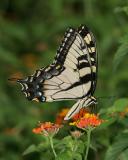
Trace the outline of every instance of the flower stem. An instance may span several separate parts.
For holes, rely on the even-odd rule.
[[[87,144],[85,156],[84,160],[87,160],[89,150],[90,144],[91,133],[92,129],[90,127],[87,131]]]
[[[57,157],[57,155],[54,148],[53,144],[53,140],[52,136],[49,136],[49,139],[51,147],[52,150],[55,158]]]

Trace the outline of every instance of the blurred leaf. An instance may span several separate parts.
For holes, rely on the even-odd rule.
[[[82,160],[82,155],[76,152],[76,153],[73,154],[73,160]]]
[[[27,36],[27,34],[23,24],[14,23],[11,21],[7,21],[4,19],[0,17],[0,23],[1,21],[0,26],[1,29],[0,32],[1,33],[7,36],[6,38],[12,37],[10,38],[14,40],[18,40],[22,41],[26,40]],[[1,40],[1,36],[0,38]]]
[[[128,158],[128,149],[126,149],[122,154],[121,152],[120,159],[123,160],[127,160]]]
[[[2,47],[0,47],[0,59],[3,63],[3,61],[7,63],[14,64],[12,65],[17,65],[19,62],[18,58],[15,56],[15,54],[7,50]]]
[[[75,150],[79,153],[83,153],[83,152],[85,148],[85,142],[81,141],[83,140],[78,139],[77,142],[76,147],[77,145],[77,150]]]
[[[29,146],[23,153],[23,155],[25,155],[29,154],[33,152],[36,152],[37,150],[37,146],[33,144],[34,145]]]
[[[126,160],[125,158],[126,158],[126,153],[127,154],[128,154],[127,150],[128,152],[128,139],[126,136],[125,138],[121,137],[123,138],[119,139],[110,146],[107,151],[106,155],[105,160],[119,160],[121,158],[121,160]],[[125,157],[124,159],[122,159],[120,156],[123,155],[121,156],[125,155],[124,157]]]
[[[97,129],[103,130],[104,129],[113,124],[116,120],[116,118],[114,117],[110,117],[109,115],[108,119],[105,120]]]
[[[40,152],[43,152],[45,150],[49,150],[50,146],[49,140],[47,139],[44,140],[44,141],[37,146],[37,150]],[[43,137],[45,138],[44,135]],[[46,136],[46,138],[47,138],[47,137]]]
[[[73,141],[71,136],[68,136],[64,137],[61,141],[61,143],[66,145],[67,147],[71,148],[72,147],[72,143]]]
[[[64,160],[68,159],[69,160],[73,160],[74,159],[71,152],[70,151],[66,151],[62,153],[57,155],[57,156],[56,160]]]
[[[125,12],[128,16],[128,6],[124,6],[126,7],[119,7],[115,8],[114,12],[115,10],[115,13],[121,12]]]
[[[118,100],[114,103],[114,105],[108,109],[108,113],[116,112],[120,112],[124,111],[127,106],[128,108],[128,99],[127,98],[123,98]]]
[[[115,71],[119,65],[128,53],[128,35],[125,35],[121,40],[121,44],[118,49],[116,53],[114,59],[114,63],[113,61],[114,65],[113,63],[114,69]]]

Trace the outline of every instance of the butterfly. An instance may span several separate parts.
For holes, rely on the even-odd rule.
[[[93,104],[97,104],[97,100],[93,96],[94,92],[96,88],[97,78],[97,64],[98,66],[97,57],[96,44],[95,39],[93,33],[84,25],[82,25],[76,29],[72,28],[68,28],[60,45],[58,49],[55,57],[52,63],[45,67],[36,70],[34,74],[24,79],[17,79],[16,81],[22,85],[22,91],[25,95],[28,100],[34,100],[40,102],[48,102],[66,100],[73,100],[77,101],[72,107],[67,114],[63,120],[68,120],[74,116],[75,114],[79,112],[81,108],[89,106]]]

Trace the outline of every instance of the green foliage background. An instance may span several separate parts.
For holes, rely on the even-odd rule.
[[[42,140],[31,132],[32,129],[38,121],[54,121],[57,112],[62,108],[71,107],[72,102],[58,102],[41,104],[27,101],[20,91],[20,87],[12,83],[8,82],[8,78],[22,73],[25,76],[32,73],[36,69],[51,63],[57,49],[66,29],[70,26],[77,27],[81,24],[86,24],[93,32],[96,37],[99,61],[98,85],[95,95],[96,97],[109,96],[115,96],[115,97],[103,99],[103,98],[98,99],[99,103],[98,108],[101,113],[106,113],[116,100],[119,98],[128,96],[127,88],[128,89],[128,0],[108,0],[104,1],[92,0],[50,0],[46,1],[40,0],[24,0],[20,1],[16,0],[1,0],[0,3],[0,77],[0,153],[0,160],[16,160],[25,159],[29,160],[34,159],[43,159],[43,155],[36,153],[31,154],[26,156],[22,156],[23,151],[31,144],[40,142]],[[95,152],[96,157],[99,159],[112,159],[110,152],[116,145],[114,143],[116,133],[118,137],[128,126],[126,122],[113,121],[104,129],[100,131],[95,136],[96,141],[98,148]],[[124,152],[121,158],[125,160],[126,155]],[[122,141],[126,140],[128,136],[125,136]],[[95,159],[90,155],[89,159]],[[115,142],[119,145],[120,145],[120,142]],[[68,134],[67,132],[62,134]],[[128,142],[127,145],[125,144],[128,148]]]

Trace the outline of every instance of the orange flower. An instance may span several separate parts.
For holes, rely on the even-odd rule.
[[[128,107],[127,107],[123,110],[125,111],[119,112],[120,117],[123,118],[127,115],[128,115]]]
[[[41,134],[42,131],[40,127],[36,128],[35,128],[31,131],[33,131],[33,133],[37,134]]]
[[[64,120],[64,118],[70,109],[71,108],[65,108],[61,110],[61,112],[57,114],[56,121],[57,124],[62,124]],[[73,121],[75,121],[84,116],[84,114],[89,112],[87,109],[83,108],[78,112],[80,113],[75,114],[72,118]]]
[[[108,114],[112,117],[118,117],[123,118],[128,115],[128,106],[126,106],[123,111],[119,111],[113,112],[110,114]]]
[[[39,123],[39,127],[35,128],[31,131],[33,131],[33,133],[38,134],[44,134],[46,136],[50,135],[54,135],[57,134],[57,133],[62,126],[58,124],[56,124],[49,122],[45,122],[43,123]]]
[[[77,126],[77,127],[82,129],[90,127],[96,127],[100,125],[104,120],[100,119],[98,115],[87,113],[85,113],[84,117],[83,117],[76,121],[72,123],[69,124],[72,125]]]
[[[89,113],[89,111],[87,109],[83,108],[81,109],[80,109],[79,113],[75,114],[72,118],[73,121],[76,121],[81,118],[84,117],[85,113]]]
[[[64,118],[68,112],[70,110],[67,108],[65,108],[61,110],[60,113],[57,114],[56,120],[55,120],[57,124],[62,124],[64,120]]]

